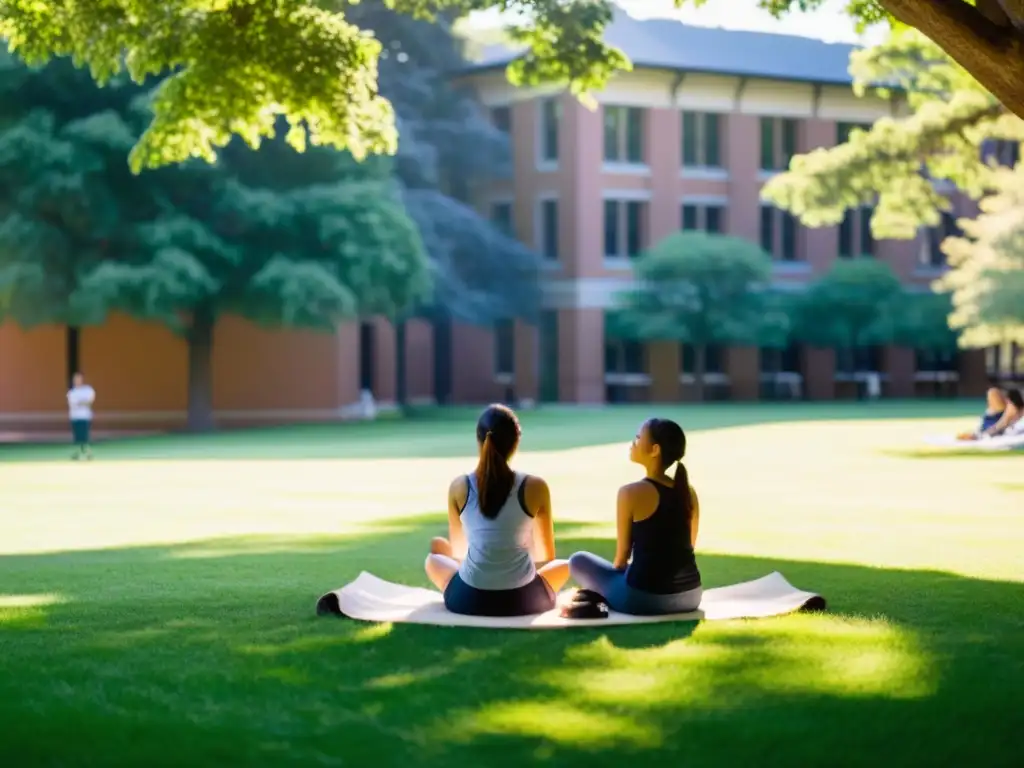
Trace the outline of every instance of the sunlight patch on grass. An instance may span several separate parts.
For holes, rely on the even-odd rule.
[[[0,610],[14,608],[29,608],[49,606],[63,602],[63,598],[60,595],[51,593],[43,594],[28,594],[0,595]]]
[[[785,619],[753,622],[725,622],[715,625],[701,625],[693,636],[653,648],[636,649],[615,647],[607,636],[569,652],[564,668],[552,674],[548,682],[565,696],[608,706],[623,704],[647,708],[687,706],[714,707],[717,702],[785,693],[902,699],[919,699],[933,694],[937,686],[936,675],[913,635],[882,620],[829,617],[793,617]]]
[[[517,738],[533,738],[586,751],[594,752],[611,747],[626,746],[651,748],[660,745],[662,738],[660,730],[647,723],[621,715],[605,712],[585,711],[568,701],[546,701],[542,702],[504,702],[486,706],[477,713],[461,713],[455,716],[460,725],[454,738],[466,741],[479,736],[507,736]],[[443,732],[450,733],[450,719],[445,726],[438,726]]]
[[[46,622],[48,607],[64,602],[63,598],[59,595],[50,593],[42,594],[16,594],[0,595],[0,628],[7,629],[32,629],[44,626]]]

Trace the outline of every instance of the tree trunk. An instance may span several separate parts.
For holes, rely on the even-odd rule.
[[[1008,18],[1003,22],[990,11],[984,12],[962,0],[881,0],[881,5],[900,21],[917,29],[933,41],[973,76],[1011,111],[1024,118],[1024,33],[1013,24],[1018,23],[1016,3],[1004,2],[1001,6],[1015,15],[1012,20]]]
[[[407,393],[406,320],[396,320],[394,326],[395,332],[396,364],[396,401],[400,412],[406,412],[408,398]]]
[[[213,313],[205,309],[196,311],[187,334],[188,352],[188,404],[187,427],[190,432],[208,432],[214,429],[212,394],[212,357],[215,320]]]
[[[705,401],[706,357],[706,345],[700,344],[694,346],[694,358],[695,372],[694,370],[696,400],[700,401]]]

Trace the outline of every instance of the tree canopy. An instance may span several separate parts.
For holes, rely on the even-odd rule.
[[[129,159],[135,171],[199,157],[209,160],[237,134],[252,147],[276,134],[279,116],[285,119],[288,143],[299,149],[309,144],[347,150],[356,158],[396,151],[395,109],[378,88],[378,66],[382,42],[359,26],[355,3],[342,0],[111,0],[87,4],[72,0],[7,0],[0,5],[0,33],[26,62],[39,66],[55,56],[70,56],[102,83],[125,71],[139,84],[154,75],[169,74],[154,96],[152,120],[134,145]],[[602,87],[613,74],[631,68],[623,52],[605,43],[602,34],[612,15],[612,0],[385,0],[390,9],[428,22],[493,9],[516,13],[509,35],[528,46],[528,52],[509,67],[512,83],[561,82],[579,96]],[[862,25],[893,21],[918,29],[944,49],[1013,112],[1024,116],[1024,2],[1020,0],[850,0],[849,10]],[[760,0],[760,5],[776,14],[815,8],[824,0]],[[703,4],[709,0],[674,0],[676,4]]]
[[[981,202],[982,213],[974,220],[960,222],[965,235],[947,239],[943,245],[952,269],[936,282],[938,289],[951,292],[953,307],[949,322],[953,328],[962,331],[962,343],[966,346],[986,346],[1012,342],[1024,345],[1024,166],[1018,165],[1015,170],[1003,169],[997,172],[996,181],[998,191]]]
[[[338,322],[363,314],[391,314],[426,299],[430,286],[427,260],[415,225],[407,216],[386,157],[358,164],[350,155],[322,148],[299,155],[281,141],[268,142],[257,154],[237,141],[225,148],[216,164],[193,161],[133,176],[124,160],[149,116],[150,90],[120,79],[101,89],[64,59],[35,71],[5,56],[0,61],[0,87],[7,119],[0,133],[0,291],[8,297],[5,315],[27,327],[43,321],[82,325],[101,322],[112,309],[162,323],[184,336],[189,346],[189,425],[202,429],[211,425],[210,368],[216,318],[228,312],[262,324],[334,329]]]

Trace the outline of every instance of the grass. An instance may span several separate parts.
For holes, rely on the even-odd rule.
[[[448,479],[470,467],[472,411],[433,412],[404,423],[271,430],[211,436],[137,439],[101,446],[95,463],[70,463],[63,445],[0,448],[0,765],[22,766],[609,765],[647,758],[664,765],[852,766],[1019,765],[1020,692],[1024,686],[1024,531],[1017,455],[941,463],[885,452],[913,448],[921,435],[961,428],[970,410],[955,404],[668,408],[691,433],[688,465],[704,506],[699,560],[708,586],[721,585],[779,570],[795,585],[826,595],[830,613],[765,620],[523,633],[366,624],[313,616],[316,597],[364,571],[419,585],[426,540],[444,529],[441,506]],[[644,409],[527,412],[520,468],[547,476],[554,490],[561,551],[611,551],[614,487],[635,475],[624,459],[626,444]]]

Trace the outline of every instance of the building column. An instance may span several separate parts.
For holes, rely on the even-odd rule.
[[[645,133],[646,160],[651,172],[651,198],[648,208],[647,245],[652,246],[681,229],[679,183],[682,155],[680,138],[682,120],[680,110],[673,108],[652,108],[647,110]]]
[[[799,247],[814,276],[819,276],[827,271],[838,257],[839,243],[839,230],[837,226],[811,228],[798,226]],[[835,146],[836,138],[836,121],[815,118],[802,122],[802,135],[800,139],[800,152],[806,153],[818,148],[827,148]]]
[[[680,380],[681,364],[680,343],[671,341],[657,341],[648,344],[647,353],[648,373],[651,378],[650,398],[653,403],[672,403],[680,401],[682,393]]]
[[[566,276],[575,278],[600,276],[604,270],[603,227],[599,225],[603,218],[603,114],[601,109],[590,110],[567,92],[562,98],[563,119],[560,135],[558,189],[561,262]]]
[[[916,354],[914,350],[908,347],[892,346],[886,346],[883,350],[882,372],[888,377],[887,385],[883,391],[887,397],[898,398],[912,398],[915,394]]]
[[[336,331],[336,363],[337,367],[336,404],[338,408],[344,408],[359,402],[360,398],[360,322],[348,322],[339,326]]]
[[[538,362],[539,349],[538,344],[538,328],[522,321],[517,319],[514,328],[514,388],[517,401],[527,400],[537,402],[539,395]]]
[[[422,403],[432,403],[436,401],[434,390],[434,338],[433,327],[427,320],[416,318],[406,322],[406,396],[411,404]]]
[[[726,159],[730,183],[729,207],[726,218],[727,233],[757,243],[760,238],[760,183],[758,179],[759,153],[759,118],[754,115],[741,114],[733,112],[726,117]]]
[[[559,398],[561,402],[588,404],[605,403],[604,362],[604,313],[602,309],[584,308],[559,310],[558,339],[561,366],[559,372]]]
[[[805,346],[801,358],[805,397],[810,400],[834,400],[836,395],[835,376],[836,361],[835,351],[831,349]]]
[[[982,397],[990,385],[986,361],[986,353],[984,349],[967,349],[959,351],[958,360],[958,367],[959,379],[958,394],[963,397]]]
[[[394,327],[387,318],[377,317],[372,322],[375,337],[374,348],[374,381],[375,385],[374,398],[379,404],[394,404],[397,396],[396,359],[396,343]]]
[[[744,347],[730,347],[726,352],[725,368],[730,380],[730,399],[741,401],[759,400],[760,396],[760,350],[756,347],[746,346]]]

